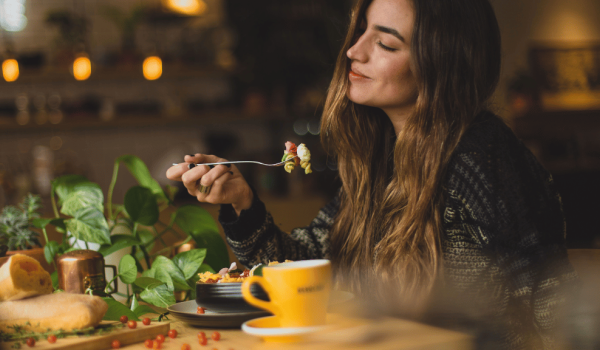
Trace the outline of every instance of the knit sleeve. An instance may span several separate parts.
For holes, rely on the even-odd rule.
[[[512,308],[519,311],[519,316],[507,321],[514,326],[530,320],[545,348],[552,348],[552,332],[558,324],[559,309],[564,303],[566,295],[565,288],[576,276],[568,260],[565,244],[565,227],[560,198],[556,190],[551,176],[517,138],[504,126],[493,125],[491,129],[480,131],[480,137],[468,138],[458,149],[449,165],[447,181],[448,202],[459,217],[460,225],[482,248],[483,252],[499,270],[509,290],[510,298],[519,306]]]
[[[325,258],[329,258],[329,231],[339,207],[339,197],[337,196],[329,203],[319,211],[317,215],[307,227],[293,229],[291,233],[284,232],[275,224],[271,215],[254,192],[254,200],[249,210],[243,210],[238,217],[230,205],[222,205],[219,220],[224,230],[227,241],[233,252],[243,265],[250,267],[262,263],[266,264],[270,261],[299,260]]]

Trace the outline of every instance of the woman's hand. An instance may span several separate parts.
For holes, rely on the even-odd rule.
[[[189,194],[196,197],[199,202],[204,202],[214,204],[231,204],[239,216],[241,210],[249,209],[253,199],[252,192],[248,184],[234,165],[219,165],[212,167],[204,165],[199,165],[189,169],[189,164],[196,163],[208,163],[223,162],[227,160],[211,155],[204,155],[198,153],[194,155],[186,155],[184,158],[185,163],[180,163],[169,168],[166,175],[168,179],[176,181],[182,181]],[[209,191],[202,191],[200,186],[209,187]]]

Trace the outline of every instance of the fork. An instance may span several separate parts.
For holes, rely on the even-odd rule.
[[[224,162],[208,163],[202,163],[194,164],[194,167],[200,165],[205,165],[212,166],[230,164],[237,164],[248,163],[257,164],[265,166],[275,167],[282,166],[288,161],[296,158],[299,156],[295,156],[291,158],[290,158],[285,161],[280,162],[272,164],[268,164],[256,161],[228,161]],[[194,163],[191,163],[187,166],[189,167]],[[173,165],[178,165],[178,163],[173,163]]]

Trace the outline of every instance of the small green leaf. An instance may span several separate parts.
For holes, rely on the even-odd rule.
[[[133,311],[139,319],[140,318],[147,314],[158,314],[161,313],[154,310],[154,309],[147,305],[138,305]]]
[[[150,226],[154,225],[158,221],[159,215],[159,210],[155,195],[148,188],[140,186],[133,186],[126,193],[124,201],[125,209],[132,220],[143,225]]]
[[[253,273],[253,275],[258,276],[262,276],[262,271],[265,265],[263,264],[262,264],[256,268]]]
[[[44,254],[45,258],[48,263],[48,264],[52,264],[54,260],[54,258],[59,251],[59,246],[57,242],[55,241],[50,241],[45,245],[44,250]]]
[[[103,318],[103,320],[119,321],[121,316],[125,315],[131,320],[138,320],[138,318],[133,311],[132,311],[125,305],[121,303],[110,297],[105,297],[101,298],[108,304],[108,309]]]
[[[44,228],[54,219],[50,218],[36,218],[32,220],[32,223],[34,227],[42,229]]]
[[[163,282],[157,279],[149,277],[138,277],[133,283],[137,286],[143,289],[155,287],[159,285],[163,284]]]
[[[167,284],[168,288],[172,291],[189,290],[189,286],[187,284],[186,279],[183,273],[174,263],[174,262],[164,256],[159,255],[152,264],[151,269],[144,271],[142,276],[155,278]]]
[[[197,271],[202,264],[206,256],[206,248],[200,249],[194,249],[177,254],[172,260],[179,268],[183,273],[186,280],[197,274]]]
[[[55,271],[51,274],[50,275],[52,283],[54,289],[57,290],[59,289],[58,275],[58,271]]]
[[[67,228],[77,239],[89,242],[104,244],[104,243],[111,244],[108,226],[106,219],[101,211],[93,207],[87,207],[81,209],[74,213],[73,218],[65,221]]]
[[[137,268],[135,263],[135,259],[131,255],[127,254],[122,257],[119,263],[119,277],[123,283],[129,284],[133,283],[136,279],[137,275]]]
[[[135,309],[139,306],[139,304],[135,295],[135,293],[132,298],[132,301],[130,309],[135,313]]]
[[[159,197],[166,198],[166,197],[162,189],[156,180],[153,179],[147,167],[143,161],[139,158],[135,156],[131,155],[123,155],[115,160],[115,163],[123,162],[131,173],[141,186],[145,187],[151,190],[153,194]]]
[[[134,245],[138,245],[142,243],[137,239],[131,235],[123,234],[115,234],[110,236],[111,244],[106,244],[101,246],[99,252],[105,257],[121,249],[130,247]]]
[[[221,268],[230,266],[229,255],[226,244],[221,236],[217,225],[213,217],[207,211],[200,207],[192,205],[186,205],[178,208],[174,214],[172,220],[186,233],[192,236],[198,248],[207,248],[207,254],[204,262],[212,266]]]
[[[156,287],[150,288],[146,288],[140,295],[141,299],[146,302],[159,307],[165,308],[175,303],[176,301],[173,292],[168,290],[166,285],[163,284]]]

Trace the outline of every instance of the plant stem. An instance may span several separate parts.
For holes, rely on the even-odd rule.
[[[112,205],[112,196],[114,188],[116,183],[119,167],[119,161],[117,160],[114,165],[114,168],[112,177],[111,181],[107,195],[107,202],[108,216],[109,220],[113,220]]]
[[[59,218],[60,216],[57,208],[56,201],[54,196],[54,192],[55,192],[54,186],[52,186],[51,193],[51,200],[53,211],[55,215],[56,218]]]
[[[42,228],[43,233],[46,243],[47,245],[49,241],[48,239],[47,234],[45,227]]]

